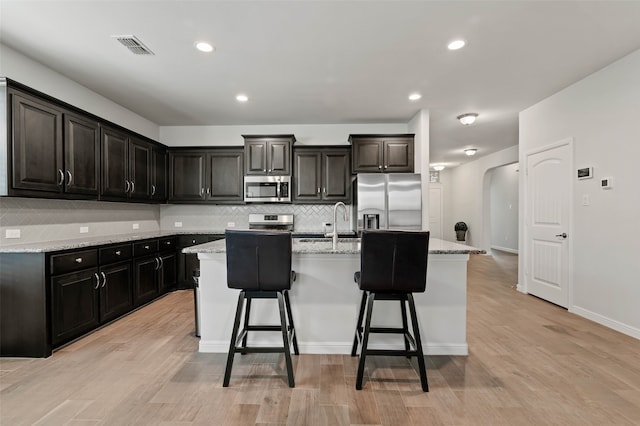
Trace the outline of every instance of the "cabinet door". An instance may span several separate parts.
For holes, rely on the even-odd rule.
[[[170,188],[169,201],[203,201],[206,199],[205,188],[205,174],[206,156],[204,152],[172,152],[169,154],[170,166]]]
[[[175,252],[166,252],[159,256],[161,263],[159,281],[159,291],[161,295],[171,290],[176,288],[177,278],[177,257]]]
[[[93,195],[98,195],[100,183],[100,128],[98,122],[70,113],[64,113],[64,124],[65,132],[64,139],[65,191],[69,193]]]
[[[99,299],[98,292],[99,278],[96,267],[88,270],[52,277],[52,342],[54,346],[77,337],[99,325]]]
[[[141,140],[131,139],[129,146],[129,175],[130,186],[129,195],[131,199],[148,200],[151,198],[151,156],[152,148],[150,144]]]
[[[101,133],[102,167],[101,197],[107,199],[126,199],[130,188],[130,183],[128,180],[128,145],[129,137],[124,133],[104,126]]]
[[[383,156],[382,142],[378,139],[370,138],[371,139],[365,138],[352,141],[353,169],[353,173],[382,172]]]
[[[251,141],[245,141],[245,175],[265,175],[267,172],[267,140],[253,140]]]
[[[267,146],[267,175],[290,175],[291,153],[291,142],[287,140],[269,140]]]
[[[402,138],[396,139],[385,139],[383,143],[384,156],[383,172],[403,172],[412,173],[414,170],[414,142],[412,139]]]
[[[131,262],[126,262],[105,266],[100,268],[100,275],[102,279],[100,291],[100,305],[101,321],[105,322],[115,318],[129,311],[133,308],[133,295],[131,266]]]
[[[12,189],[56,192],[62,192],[64,179],[63,168],[62,111],[47,103],[26,95],[13,92],[12,97]]]
[[[207,199],[214,201],[243,201],[244,194],[243,189],[244,154],[243,151],[233,150],[220,150],[216,152],[208,154],[208,172]]]
[[[154,298],[158,296],[158,271],[160,264],[160,262],[156,256],[139,259],[134,260],[134,290],[133,294],[134,300],[134,306],[139,306],[154,299]]]
[[[322,184],[321,179],[322,169],[321,165],[322,159],[322,154],[318,151],[296,151],[294,154],[294,173],[293,177],[294,185],[293,201],[319,201],[322,197]]]
[[[322,199],[330,201],[350,201],[351,185],[350,160],[349,152],[345,150],[342,151],[326,151],[322,153],[323,174],[322,189]]]
[[[162,201],[166,200],[167,196],[167,153],[164,149],[158,148],[154,148],[152,152],[151,191],[151,199],[158,201]]]

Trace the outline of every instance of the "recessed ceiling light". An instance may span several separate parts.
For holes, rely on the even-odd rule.
[[[414,101],[421,99],[421,94],[417,93],[413,93],[408,96],[409,100]]]
[[[437,165],[433,166],[433,168],[435,171],[440,171],[444,170],[445,166],[443,165]]]
[[[477,153],[477,149],[469,148],[470,149],[465,149],[464,151],[467,156],[472,156],[476,154]]]
[[[197,42],[195,45],[196,48],[201,51],[207,53],[212,52],[214,49],[214,47],[210,44],[206,42],[200,41],[202,42]]]
[[[240,102],[247,102],[248,100],[248,96],[243,94],[240,94],[236,96],[236,100]]]
[[[465,46],[466,44],[466,42],[464,40],[460,39],[459,40],[455,40],[449,43],[448,45],[448,49],[451,50],[457,50]]]
[[[467,126],[474,123],[479,114],[476,113],[467,113],[457,116],[457,118],[463,125]]]

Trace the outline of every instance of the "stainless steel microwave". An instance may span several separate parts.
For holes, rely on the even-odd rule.
[[[245,176],[244,181],[244,202],[279,202],[286,203],[291,202],[291,176]]]

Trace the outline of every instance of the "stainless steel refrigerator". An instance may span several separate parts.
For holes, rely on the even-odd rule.
[[[391,174],[373,173],[371,174],[358,174],[356,182],[357,192],[357,216],[356,220],[358,233],[363,229],[422,230],[422,202],[421,179],[420,174],[390,173]]]

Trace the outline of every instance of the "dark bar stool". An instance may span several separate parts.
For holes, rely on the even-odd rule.
[[[363,293],[351,356],[356,356],[358,345],[362,344],[356,382],[356,389],[362,389],[362,385],[366,356],[394,356],[417,357],[421,382],[423,391],[428,392],[428,385],[423,350],[418,325],[413,293],[425,291],[429,237],[429,232],[388,231],[371,231],[363,230],[361,241],[361,270],[353,275]],[[402,328],[378,327],[371,327],[374,300],[397,300],[401,303]],[[405,350],[375,349],[368,349],[369,333],[403,334]],[[412,335],[409,330],[405,303],[408,303],[413,333]],[[363,324],[366,306],[366,320]]]
[[[295,277],[295,272],[291,270],[292,243],[290,231],[250,231],[228,230],[225,232],[227,267],[227,284],[229,288],[240,290],[235,318],[227,360],[223,386],[229,385],[234,356],[237,353],[284,353],[289,387],[295,387],[290,350],[291,343],[297,356],[299,352],[288,292]],[[277,299],[279,305],[280,325],[250,325],[249,320],[252,299]],[[249,331],[282,331],[283,346],[273,347],[247,347],[247,335]],[[246,304],[243,327],[239,328],[245,300]]]

